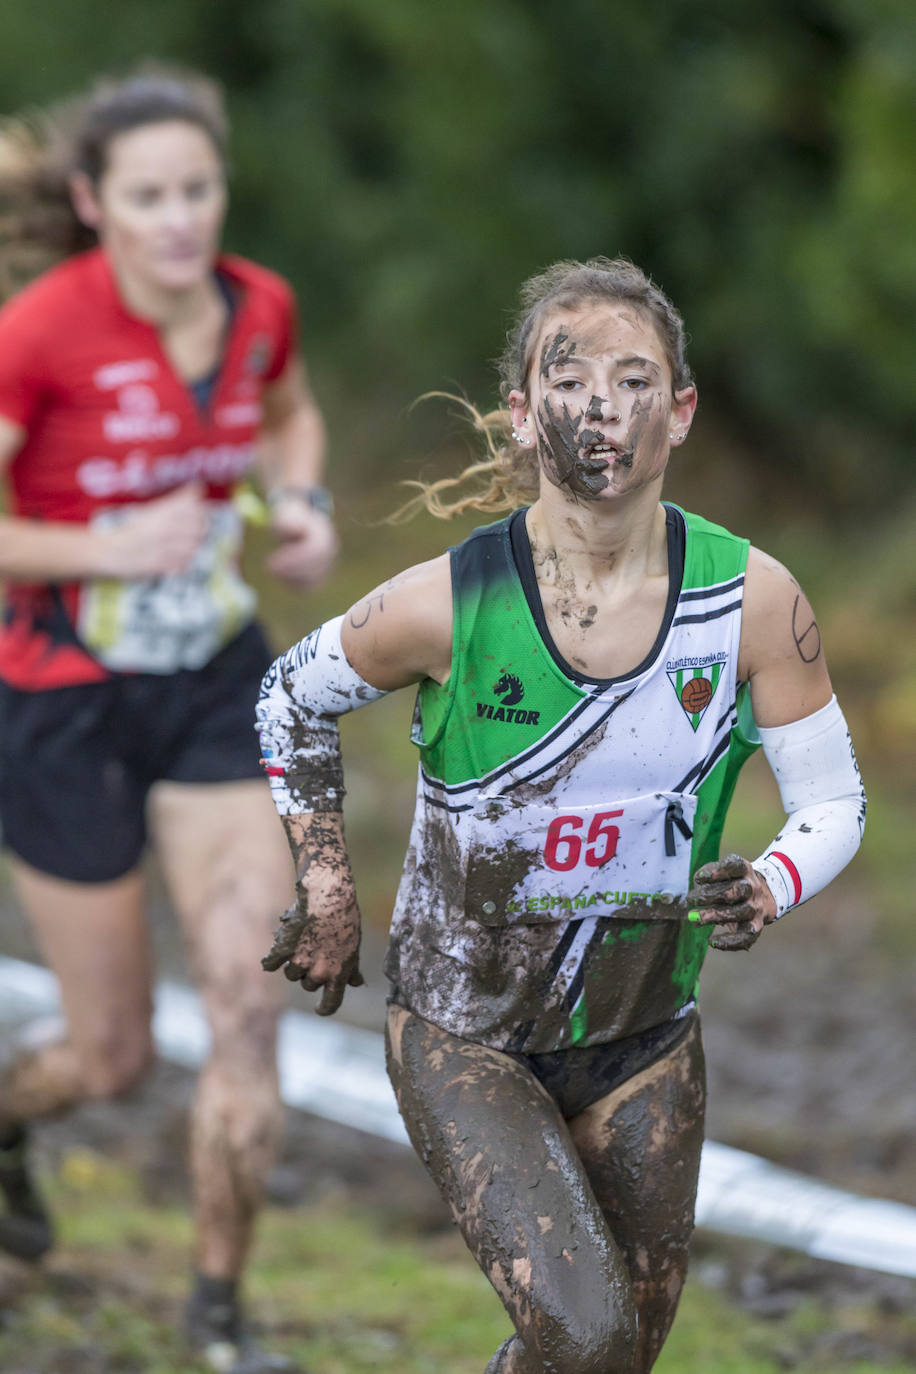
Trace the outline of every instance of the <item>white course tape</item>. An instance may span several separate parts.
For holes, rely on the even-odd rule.
[[[711,1230],[762,1240],[819,1258],[916,1278],[916,1208],[884,1200],[863,1198],[774,1165],[749,1153],[707,1140],[703,1150],[697,1202],[697,1224]],[[312,1014],[287,1011],[281,1021],[278,1053],[282,1096],[288,1105],[404,1145],[408,1140],[384,1068],[383,1038],[380,1034],[320,1019]],[[207,1053],[209,1035],[199,999],[191,989],[170,980],[157,984],[153,1028],[157,1048],[163,1058],[191,1069],[197,1067]],[[32,964],[0,957],[0,1027],[60,1010],[56,981],[49,971]]]
[[[860,1197],[780,1167],[750,1153],[707,1141],[703,1151],[697,1202],[697,1224],[724,1233],[759,1239],[800,1251],[815,1257],[916,1278],[916,1208],[901,1203]]]

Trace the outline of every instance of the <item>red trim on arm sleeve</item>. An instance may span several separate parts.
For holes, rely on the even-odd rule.
[[[801,901],[802,893],[802,885],[800,876],[796,867],[788,856],[778,851],[771,851],[764,857],[777,860],[783,865],[791,877],[794,889],[793,904],[797,904]]]

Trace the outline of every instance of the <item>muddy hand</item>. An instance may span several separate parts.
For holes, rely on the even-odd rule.
[[[274,935],[273,943],[269,952],[261,960],[262,967],[265,971],[272,972],[277,970],[292,957],[301,937],[307,917],[306,913],[301,912],[298,906],[294,904],[281,914],[279,925]]]
[[[337,942],[332,939],[327,953],[322,950],[320,923],[297,903],[283,913],[270,950],[260,961],[265,971],[272,972],[282,967],[288,981],[299,982],[307,992],[322,990],[322,996],[316,1011],[321,1016],[333,1014],[341,1005],[347,986],[361,986],[365,981],[358,968],[359,952],[358,935],[354,949],[350,941],[345,948],[336,949]]]
[[[775,919],[776,909],[775,902],[765,881],[743,857],[733,854],[706,864],[695,873],[692,887],[687,898],[690,907],[689,920],[698,925],[715,925],[721,927],[711,936],[710,943],[716,949],[728,951],[749,949],[759,937],[764,926]]]

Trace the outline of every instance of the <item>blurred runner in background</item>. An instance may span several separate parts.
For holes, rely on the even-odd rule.
[[[323,992],[320,1012],[333,1012],[359,975],[359,915],[340,814],[343,787],[336,717],[389,691],[420,682],[414,733],[421,759],[416,812],[385,965],[393,987],[388,1026],[389,1069],[410,1138],[517,1329],[490,1361],[487,1374],[644,1374],[654,1363],[672,1322],[686,1272],[704,1127],[705,1080],[695,986],[707,948],[747,950],[773,921],[823,888],[857,850],[864,822],[864,796],[844,719],[832,691],[815,619],[804,593],[782,565],[726,530],[660,499],[667,464],[689,434],[697,399],[677,310],[643,273],[625,261],[562,262],[527,284],[502,366],[504,410],[475,420],[489,440],[489,458],[420,492],[433,514],[521,507],[441,557],[400,574],[280,657],[265,678],[258,715],[263,757],[297,863],[297,902],[285,915],[264,965]],[[762,742],[789,819],[756,860],[718,855],[723,823],[741,763]],[[450,502],[450,487],[477,479],[477,490]]]
[[[186,1318],[191,1346],[214,1369],[251,1373],[290,1366],[257,1350],[246,1335],[237,1292],[265,1179],[282,1129],[274,1040],[282,998],[256,964],[288,885],[289,862],[258,761],[250,724],[259,681],[271,656],[255,619],[255,595],[240,574],[241,521],[233,495],[257,464],[277,542],[266,566],[303,589],[326,577],[338,547],[323,472],[325,433],[297,348],[294,298],[288,283],[264,268],[219,251],[226,201],[226,123],[219,89],[197,74],[145,67],[58,109],[5,125],[0,144],[0,266],[8,293],[45,268],[0,311],[0,462],[7,479],[7,514],[0,519],[0,572],[8,581],[7,613],[0,634],[0,812],[14,883],[60,986],[66,1024],[11,1051],[0,1073],[0,1247],[34,1260],[50,1246],[53,1232],[26,1163],[27,1122],[82,1101],[126,1092],[151,1064],[151,974],[141,861],[149,842],[158,855],[209,1018],[213,1045],[194,1102],[191,1141],[197,1269]]]

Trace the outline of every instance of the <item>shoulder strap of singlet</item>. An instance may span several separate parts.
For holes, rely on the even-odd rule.
[[[450,559],[453,625],[451,669],[448,681],[443,686],[428,678],[420,683],[411,737],[421,749],[431,748],[443,735],[470,648],[470,638],[487,594],[496,585],[507,583],[518,585],[518,595],[522,595],[511,552],[507,517],[490,525],[476,528],[463,542],[449,549]]]

